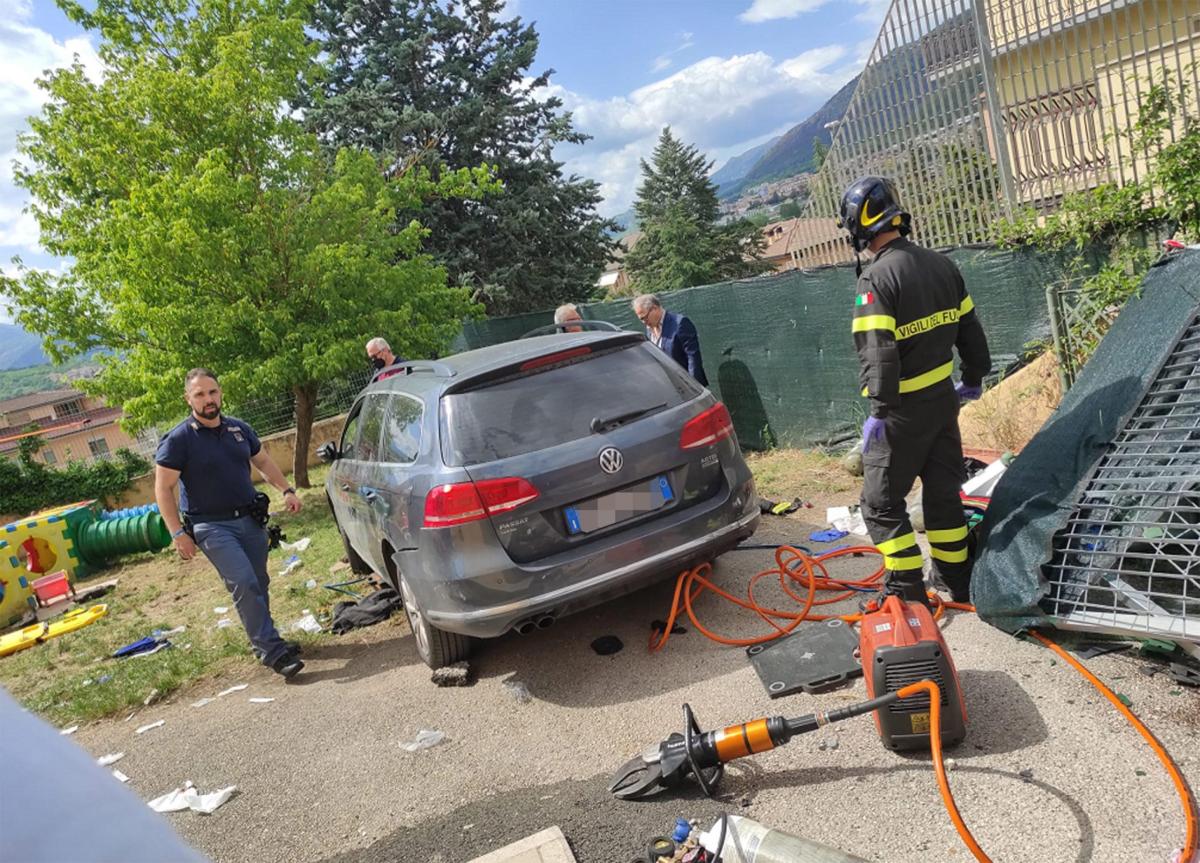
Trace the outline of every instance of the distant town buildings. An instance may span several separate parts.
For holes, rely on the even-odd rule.
[[[61,388],[16,397],[0,401],[0,456],[15,460],[22,440],[39,435],[43,443],[35,458],[49,465],[108,458],[120,448],[145,449],[139,442],[124,432],[118,424],[123,415],[122,408],[108,406],[100,399],[71,388]]]

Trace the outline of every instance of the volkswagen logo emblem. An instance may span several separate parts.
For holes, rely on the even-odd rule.
[[[602,470],[608,474],[616,474],[623,468],[623,455],[616,447],[607,447],[599,453],[599,463]]]

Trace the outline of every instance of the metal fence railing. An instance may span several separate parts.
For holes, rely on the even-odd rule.
[[[852,249],[833,227],[842,190],[859,175],[880,174],[894,179],[913,218],[914,239],[934,248],[990,242],[996,220],[1026,207],[1050,213],[1066,194],[1108,183],[1123,184],[1144,179],[1154,153],[1133,149],[1127,135],[1150,94],[1151,81],[1161,83],[1164,75],[1186,88],[1187,104],[1169,115],[1163,143],[1175,141],[1189,112],[1194,116],[1200,81],[1200,4],[1195,0],[893,0],[846,112],[834,130],[831,147],[811,186],[812,192],[789,250],[802,268],[852,259]]]
[[[1070,388],[1084,365],[1115,320],[1121,308],[1106,303],[1081,288],[1079,279],[1050,285],[1045,291],[1054,350],[1058,363],[1063,392]]]

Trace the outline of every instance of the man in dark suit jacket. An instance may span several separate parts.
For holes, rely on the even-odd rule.
[[[708,382],[703,366],[697,331],[693,323],[684,315],[665,310],[659,298],[652,294],[644,294],[635,298],[632,303],[634,313],[645,326],[647,338],[681,365],[702,385],[707,386]]]

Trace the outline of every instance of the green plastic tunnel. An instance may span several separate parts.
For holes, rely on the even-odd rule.
[[[148,512],[140,515],[89,522],[81,526],[76,537],[76,549],[82,560],[93,566],[99,566],[120,555],[164,549],[171,544],[171,538],[159,512]]]

